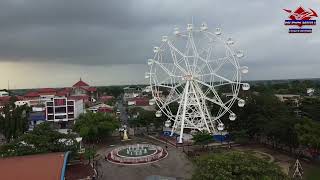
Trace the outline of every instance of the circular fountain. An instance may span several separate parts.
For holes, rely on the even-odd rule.
[[[128,145],[119,147],[114,149],[106,155],[106,159],[110,162],[120,164],[134,165],[139,164],[144,164],[158,161],[166,157],[169,154],[162,147],[154,145],[148,144],[134,144],[132,145]]]

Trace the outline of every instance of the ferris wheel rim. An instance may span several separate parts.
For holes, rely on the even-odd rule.
[[[235,115],[230,109],[237,100],[242,100],[238,96],[241,85],[245,84],[241,82],[242,77],[241,74],[241,67],[239,63],[238,58],[235,51],[231,46],[224,42],[220,35],[215,34],[209,31],[205,31],[193,29],[192,33],[198,33],[200,32],[205,34],[210,35],[222,43],[225,49],[226,53],[225,57],[222,57],[222,60],[227,61],[235,67],[234,74],[230,79],[224,77],[216,73],[220,69],[215,69],[207,74],[203,74],[202,69],[199,70],[194,67],[194,72],[197,71],[197,76],[193,77],[195,82],[207,87],[207,92],[215,92],[214,96],[219,97],[215,102],[207,98],[208,93],[204,95],[205,99],[204,100],[217,105],[221,107],[215,116],[211,116],[210,119],[217,122],[219,124],[223,124],[219,119],[227,113]],[[186,55],[178,49],[174,47],[174,43],[171,43],[171,38],[166,37],[166,41],[161,43],[156,52],[153,58],[153,62],[150,66],[149,77],[149,83],[151,88],[152,96],[156,99],[156,103],[160,111],[166,115],[169,119],[174,121],[176,117],[168,106],[172,103],[181,101],[181,92],[174,91],[185,84],[185,80],[183,79],[185,76],[176,74],[167,69],[164,64],[169,64],[173,66],[177,66],[176,68],[180,70],[183,74],[187,74],[185,69],[178,67],[177,59],[173,58],[173,63],[165,63],[157,61],[157,56],[161,56],[161,49],[167,44],[172,52],[172,49],[183,57],[178,61],[183,61]],[[224,86],[226,85],[230,85],[232,94],[232,98],[224,102],[220,98],[216,91],[214,89],[220,86]],[[162,100],[159,96],[160,87],[170,89],[170,94],[172,90],[173,91],[178,94],[178,98],[168,100],[167,98],[163,99]],[[153,73],[153,68],[156,66],[160,67],[168,76],[168,78],[159,82],[156,76],[156,73]],[[208,84],[203,80],[205,76],[214,76],[220,79],[220,84],[212,85],[218,81],[213,81]],[[191,33],[190,31],[182,31],[178,37],[190,38],[182,33]],[[213,60],[205,59],[199,56],[200,61],[207,63],[210,61],[217,61]],[[169,78],[171,82],[171,86],[164,84]],[[221,83],[221,79],[225,81],[228,83]],[[200,54],[206,51],[202,49]],[[223,62],[222,65],[227,62]]]

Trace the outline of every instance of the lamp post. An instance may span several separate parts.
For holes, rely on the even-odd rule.
[[[172,121],[168,120],[166,121],[165,122],[165,127],[168,128],[171,126],[171,122]],[[167,140],[168,142],[167,137],[164,137],[166,138],[166,150],[167,148]]]
[[[223,144],[222,141],[222,132],[224,129],[224,124],[223,123],[219,123],[217,127],[217,128],[220,132],[221,134],[220,138],[221,140],[221,144]]]

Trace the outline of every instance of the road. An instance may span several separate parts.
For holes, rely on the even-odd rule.
[[[123,104],[123,100],[121,99],[117,101],[117,107],[120,111],[120,118],[122,125],[128,125],[128,115],[126,111],[126,108]]]

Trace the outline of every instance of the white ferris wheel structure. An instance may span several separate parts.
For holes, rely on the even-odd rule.
[[[232,122],[236,118],[236,114],[231,111],[232,106],[236,101],[239,107],[245,106],[245,101],[238,97],[239,90],[249,90],[250,84],[241,82],[241,75],[248,73],[248,67],[239,65],[239,59],[244,57],[243,51],[234,49],[234,41],[230,38],[223,38],[222,33],[220,28],[216,28],[214,32],[209,31],[207,26],[204,22],[199,28],[194,27],[193,24],[188,24],[186,30],[182,31],[175,27],[172,36],[163,36],[160,45],[153,48],[154,56],[152,59],[148,59],[149,72],[145,72],[145,78],[149,80],[150,86],[147,86],[152,93],[153,98],[149,102],[150,105],[157,104],[159,109],[154,116],[160,117],[164,114],[168,118],[165,122],[165,127],[171,127],[171,134],[176,133],[180,135],[178,143],[182,143],[184,129],[188,128],[200,131],[205,131],[214,134],[224,130],[224,125],[220,118],[227,114]],[[177,107],[173,110],[173,104]]]

